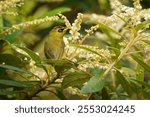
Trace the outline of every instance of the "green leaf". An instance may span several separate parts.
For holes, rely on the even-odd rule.
[[[67,59],[62,59],[58,60],[52,59],[49,59],[42,61],[48,64],[51,64],[53,66],[62,66],[71,68],[76,66],[77,64]]]
[[[132,79],[134,78],[130,79],[130,81],[135,82],[139,84],[148,88],[150,88],[150,84],[146,83],[148,82],[137,80],[139,79]]]
[[[0,91],[0,95],[3,96],[9,95],[16,94],[16,92],[12,91]]]
[[[62,13],[67,12],[72,10],[68,7],[60,7],[58,8],[57,8],[53,10],[51,10],[42,16],[42,18],[48,16],[53,16],[59,14],[57,13]]]
[[[100,91],[104,88],[105,84],[105,80],[103,78],[99,78],[94,76],[95,77],[90,78],[90,79],[86,85],[82,87],[81,91],[84,93],[91,93]]]
[[[136,77],[136,73],[133,69],[126,67],[122,67],[121,70],[124,74],[128,74],[128,76],[132,77]]]
[[[137,80],[142,81],[144,81],[144,68],[140,65],[138,64],[136,68],[136,76]]]
[[[0,54],[0,64],[4,63],[10,65],[14,66],[18,66],[22,63],[21,59],[16,56],[15,56],[11,54]]]
[[[63,95],[63,91],[59,88],[55,88],[56,92],[52,92],[60,99],[63,100],[67,100],[64,94]]]
[[[66,88],[70,86],[74,86],[72,87],[77,86],[82,86],[83,84],[84,83],[88,81],[90,77],[91,76],[87,73],[82,71],[77,71],[69,73],[64,77],[62,84],[62,88]]]
[[[111,100],[109,93],[107,90],[108,89],[104,87],[102,90],[102,100]]]
[[[102,23],[99,23],[98,21],[99,26],[105,29],[107,29],[107,30],[112,32],[122,37],[122,35],[118,32],[110,27]]]
[[[37,77],[37,76],[30,72],[20,68],[9,65],[4,64],[0,64],[0,68],[2,68],[11,70],[19,72],[28,74],[33,75]]]
[[[0,17],[0,28],[3,28],[3,17]]]
[[[41,58],[33,51],[25,47],[17,46],[18,47],[26,52],[36,63],[41,63]]]
[[[116,16],[122,20],[125,24],[129,24],[128,21],[127,21],[122,17],[117,14],[115,14]]]
[[[3,76],[7,75],[5,73],[5,69],[1,68],[0,69],[0,77]]]
[[[141,59],[139,58],[142,58],[134,55],[132,55],[132,58],[138,63],[146,70],[150,72],[150,66],[147,64]]]
[[[135,29],[136,31],[140,31],[139,30],[144,28],[148,25],[150,25],[150,20],[145,20],[147,21],[144,21],[136,26]]]
[[[92,53],[93,53],[100,56],[102,55],[96,51],[84,46],[75,44],[69,44],[72,46],[86,50],[91,52]]]
[[[105,80],[102,76],[102,74],[103,74],[105,70],[97,68],[93,68],[95,69],[92,69],[93,78],[92,76],[89,81],[88,80],[87,84],[84,85],[81,90],[83,93],[91,93],[100,91],[104,88],[105,84]]]
[[[19,35],[23,32],[23,29],[19,29],[21,30],[18,30],[14,32],[10,33],[12,34],[5,35],[1,35],[0,37],[4,39],[5,40],[10,41],[8,42],[13,43],[13,40]]]
[[[149,45],[150,45],[150,40],[141,40],[144,42]]]
[[[50,60],[45,60],[42,62],[49,64],[51,64],[55,69],[57,73],[59,73],[63,71],[64,69],[68,69],[72,68],[76,69],[76,68],[78,64],[66,59],[57,60],[53,59],[48,59]]]
[[[25,87],[31,87],[31,85],[27,84],[22,81],[8,80],[0,80],[0,84],[3,85],[11,86],[16,87],[24,88]]]
[[[131,87],[129,83],[125,77],[118,71],[117,70],[116,76],[118,81],[122,86],[129,96],[132,96],[133,94],[132,88]]]

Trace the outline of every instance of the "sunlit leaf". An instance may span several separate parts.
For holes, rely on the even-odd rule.
[[[136,31],[140,31],[139,30],[144,28],[148,25],[150,25],[150,20],[147,20],[139,24],[135,27]]]
[[[102,76],[102,75],[104,72],[104,70],[102,69],[98,69],[96,68],[92,70],[93,75],[87,83],[82,87],[81,91],[84,93],[91,93],[100,91],[104,88],[105,84],[105,80]]]
[[[141,58],[133,55],[132,54],[132,58],[144,68],[145,70],[150,71],[150,66],[144,62],[144,61],[140,59]]]
[[[112,28],[107,25],[106,25],[102,23],[99,23],[98,21],[98,23],[100,27],[101,29],[101,27],[108,30],[109,31],[110,31],[122,37],[122,35],[118,32]]]
[[[90,79],[85,86],[82,87],[81,91],[84,93],[91,93],[101,91],[105,85],[105,80],[103,78],[95,77],[95,76],[91,78]]]
[[[150,45],[150,40],[141,40],[144,42],[149,45]]]
[[[128,74],[128,76],[132,77],[136,77],[136,73],[133,69],[126,67],[122,67],[121,70],[124,74]]]

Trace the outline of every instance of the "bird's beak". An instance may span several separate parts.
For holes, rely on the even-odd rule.
[[[69,29],[70,28],[66,27],[64,28],[64,32],[67,32]]]

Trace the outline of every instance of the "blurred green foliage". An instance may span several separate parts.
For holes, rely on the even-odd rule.
[[[111,74],[106,78],[101,77],[105,71],[99,68],[88,69],[86,72],[78,69],[77,67],[80,62],[76,63],[72,61],[66,59],[58,60],[45,60],[43,52],[43,43],[49,32],[55,25],[64,25],[62,21],[60,20],[56,22],[49,22],[19,30],[8,35],[0,35],[0,99],[71,99],[66,97],[72,95],[67,92],[64,96],[64,90],[70,86],[78,88],[77,93],[72,99],[150,99],[150,77],[149,79],[150,71],[150,66],[142,59],[143,55],[135,54],[134,56],[130,56],[139,64],[136,66],[132,65],[135,63],[130,63],[131,61],[122,60],[115,66],[119,69],[121,69],[126,72],[123,75],[118,69],[115,74]],[[39,0],[25,0],[25,4],[21,7],[17,8],[12,8],[11,11],[17,11],[19,15],[17,16],[5,16],[1,15],[0,20],[0,26],[1,30],[10,27],[14,24],[19,24],[19,23],[45,17],[46,16],[52,16],[56,15],[61,12],[72,22],[76,19],[77,13],[93,13],[106,15],[110,15],[112,10],[110,7],[109,0],[65,0],[59,1],[49,0],[45,1]],[[64,72],[62,75],[63,79],[62,82],[55,82],[56,79],[53,76],[50,81],[46,82],[48,78],[42,79],[32,71],[31,61],[34,61],[34,65],[40,70],[36,72],[39,72],[42,70],[46,72],[49,77],[51,77],[51,71],[56,67]],[[120,41],[111,37],[110,38],[110,42],[106,42],[102,43],[98,40],[95,42],[91,42],[87,39],[84,43],[94,45],[98,45],[102,44],[102,47],[109,44],[112,48],[116,48],[119,50],[113,50],[117,58],[120,53],[120,47],[116,44]],[[108,26],[101,24],[97,24],[101,26],[101,32],[106,33],[109,37],[109,32],[112,32],[116,34],[120,33],[116,32]],[[150,4],[150,0],[142,0],[142,4],[143,8],[149,8]],[[149,21],[142,23],[136,27],[137,31],[144,27]],[[131,0],[122,0],[123,3],[129,6],[133,6]],[[91,24],[85,23],[83,21],[82,28],[85,29],[91,26]],[[97,52],[86,48],[82,48],[93,53],[97,54]],[[114,81],[110,79],[111,75],[116,78],[114,86]],[[18,52],[14,47],[20,48],[21,52]],[[71,69],[75,69],[75,71],[68,71]],[[148,40],[146,43],[150,44]],[[35,53],[38,51],[39,55]],[[45,91],[47,93],[40,93]],[[26,47],[22,47],[23,44]],[[112,60],[116,60],[113,57]],[[22,51],[27,52],[23,53]],[[82,85],[86,83],[86,85]]]

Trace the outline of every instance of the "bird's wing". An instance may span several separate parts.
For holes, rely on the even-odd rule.
[[[47,43],[45,43],[44,48],[44,52],[47,59],[54,59],[55,57],[54,53]]]
[[[57,58],[55,59],[61,59],[64,53],[64,49],[65,45],[63,41],[60,46],[62,47],[58,48],[56,53],[57,53],[55,57]]]

